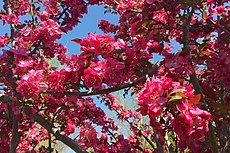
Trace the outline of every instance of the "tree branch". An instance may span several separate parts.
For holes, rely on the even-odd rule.
[[[226,29],[220,25],[219,25],[209,18],[207,20],[213,25],[221,30],[225,32],[229,35],[230,35],[230,32]],[[200,11],[202,14],[203,12],[202,8],[200,8],[197,4],[197,7]]]
[[[190,50],[189,33],[189,28],[193,13],[194,13],[194,8],[192,8],[191,12],[189,14],[189,18],[188,18],[184,28],[183,34],[184,36],[183,44],[184,46],[183,51],[188,55],[190,55]],[[210,145],[210,147],[213,153],[217,153],[218,151],[218,149],[216,139],[214,132],[214,130],[212,124],[213,121],[209,121],[209,126],[208,124],[209,129],[208,133],[208,137]],[[195,71],[194,71],[192,75],[190,75],[190,82],[192,83],[196,94],[201,94],[201,102],[204,104],[205,104],[205,101],[203,96],[202,89],[197,78]],[[205,108],[206,110],[207,108],[207,106],[204,105]]]
[[[221,30],[225,32],[229,35],[230,35],[230,32],[226,29],[219,25],[215,23],[210,19],[206,19],[209,21],[210,21],[211,25],[212,24]]]
[[[159,141],[160,137],[159,139],[159,135],[156,131],[155,133],[155,139],[157,147],[157,152],[160,153],[164,153],[163,147],[162,146],[160,142]]]
[[[36,113],[36,114],[33,115],[33,119],[43,127],[50,133],[51,133],[55,136],[57,140],[59,140],[72,149],[77,153],[86,153],[88,152],[84,150],[77,142],[78,141],[75,141],[65,135],[60,134],[60,132],[58,131],[54,132],[52,129],[52,124],[50,123],[40,115]]]
[[[12,153],[16,153],[16,150],[19,140],[18,125],[18,121],[15,119],[15,115],[13,115],[13,119],[12,120],[13,124],[12,129],[12,138],[10,144],[10,151],[8,152]]]
[[[9,152],[12,153],[16,153],[16,149],[18,145],[20,137],[19,138],[18,126],[18,122],[15,118],[15,114],[14,114],[9,106],[9,104],[7,104],[8,109],[9,113],[8,112],[9,118],[12,113],[12,137],[10,143],[10,148]],[[10,35],[12,48],[14,48],[15,43],[14,38],[15,33],[14,29],[15,31],[15,26],[14,24],[10,24]],[[5,6],[3,6],[8,15],[12,14],[12,10],[10,5],[10,1],[9,0],[5,0],[3,1],[4,5]],[[11,120],[10,117],[9,120]]]
[[[96,95],[102,94],[106,94],[121,90],[127,88],[132,87],[144,81],[150,76],[151,76],[162,66],[163,62],[161,61],[159,61],[159,62],[155,64],[153,68],[144,76],[141,77],[137,79],[132,82],[128,82],[128,83],[122,85],[118,85],[113,87],[101,90],[98,90],[90,92],[64,92],[64,95],[69,96],[75,96],[80,97]],[[43,93],[47,94],[48,92],[48,94],[57,95],[61,93],[59,92],[48,91]]]

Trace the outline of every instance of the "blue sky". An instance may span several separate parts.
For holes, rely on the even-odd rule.
[[[67,46],[67,47],[69,51],[68,53],[70,54],[75,53],[79,53],[78,51],[80,50],[80,46],[73,42],[71,42],[71,39],[78,38],[82,38],[87,37],[89,32],[98,33],[104,33],[97,27],[98,23],[98,19],[99,20],[103,19],[111,22],[112,23],[118,23],[119,17],[118,15],[110,14],[111,13],[104,14],[104,10],[103,6],[99,6],[93,5],[95,6],[90,6],[88,10],[88,14],[85,14],[83,18],[79,20],[82,22],[76,27],[75,27],[73,31],[69,32],[68,34],[64,34],[60,41],[58,42],[62,42],[63,45]]]
[[[110,14],[111,13],[104,14],[104,7],[102,6],[93,5],[95,6],[90,6],[88,10],[88,14],[84,14],[84,16],[81,20],[80,18],[81,23],[80,23],[71,31],[67,34],[63,34],[62,38],[59,40],[57,41],[59,42],[66,46],[67,46],[68,50],[69,50],[68,54],[70,55],[74,53],[79,53],[80,46],[71,41],[71,39],[78,38],[82,38],[87,37],[88,33],[91,32],[100,33],[104,33],[97,27],[98,23],[98,19],[99,20],[103,19],[111,22],[112,23],[118,23],[119,17],[118,15]],[[8,24],[3,26],[1,19],[0,21],[0,25],[1,29],[0,31],[0,35],[4,35],[6,33],[10,31]],[[1,0],[0,2],[0,7],[1,11],[3,7],[3,3]],[[25,15],[24,17],[23,15],[22,19],[26,19]]]

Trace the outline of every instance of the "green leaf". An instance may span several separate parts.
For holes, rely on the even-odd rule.
[[[171,97],[169,101],[169,102],[172,101],[178,100],[182,99],[185,95],[181,92],[176,92],[176,94],[172,96]]]
[[[149,25],[150,21],[149,20],[145,20],[142,25],[142,26],[147,27]]]
[[[92,147],[87,150],[89,153],[94,153],[94,151]]]
[[[173,148],[174,150],[176,147],[176,143],[175,143],[173,134],[167,133],[168,140],[170,144]]]

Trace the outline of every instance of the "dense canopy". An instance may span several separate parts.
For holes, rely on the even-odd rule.
[[[1,152],[49,153],[57,151],[54,146],[59,140],[76,152],[115,153],[135,153],[192,152],[196,153],[203,152],[230,152],[229,112],[230,88],[230,53],[229,49],[230,27],[230,9],[228,0],[17,0],[3,0],[3,8],[0,12],[1,26],[8,26],[9,30],[4,35],[0,36],[0,93],[0,146]],[[83,15],[88,13],[87,7],[91,5],[104,5],[106,13],[111,13],[119,15],[119,23],[115,25],[105,20],[98,21],[98,26],[105,34],[89,33],[87,37],[82,39],[76,38],[71,40],[81,46],[80,50],[70,56],[67,54],[68,48],[56,40],[74,29],[80,22]],[[128,95],[135,97],[138,103],[138,109],[127,108],[117,102],[117,97],[112,93],[116,91],[123,91],[125,100]],[[118,132],[117,120],[124,122],[129,126],[129,134]],[[115,112],[117,119],[108,118],[109,111]],[[53,66],[50,61],[57,59],[61,66]],[[69,134],[77,134],[76,138],[70,138]],[[108,110],[102,108],[99,102],[106,106]],[[156,55],[161,55],[161,59],[157,61]],[[148,120],[141,122],[144,117]],[[98,98],[92,98],[94,94]]]

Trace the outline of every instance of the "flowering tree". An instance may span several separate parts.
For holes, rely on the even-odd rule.
[[[52,144],[59,140],[77,152],[104,152],[109,153],[162,152],[230,152],[229,125],[230,96],[229,92],[230,82],[230,63],[229,42],[230,32],[229,28],[230,16],[230,8],[225,0],[95,0],[3,0],[4,5],[0,15],[3,24],[10,27],[9,32],[0,37],[0,46],[2,50],[0,57],[0,80],[3,93],[0,99],[0,148],[2,152],[54,152]],[[84,39],[74,39],[73,41],[81,45],[81,54],[68,56],[66,47],[56,41],[61,38],[63,33],[67,33],[76,27],[87,10],[88,5],[104,5],[107,12],[115,13],[120,16],[119,24],[115,25],[103,20],[99,21],[98,27],[105,33],[104,35],[91,33]],[[105,111],[97,105],[91,95],[97,95],[98,99],[107,106],[109,110],[116,112],[118,119],[127,123],[132,131],[131,135],[115,134],[118,129],[113,119],[107,117]],[[137,113],[126,109],[117,103],[115,97],[110,93],[124,89],[126,95],[132,92],[137,95],[138,105]],[[52,60],[55,56],[63,66],[60,70],[50,66],[48,60]],[[76,128],[80,132],[74,140],[67,136],[75,132]],[[148,123],[139,124],[141,116],[149,117]],[[155,54],[162,55],[162,60],[152,62]],[[48,147],[38,144],[43,140],[48,140]],[[182,50],[177,50],[173,47],[176,43],[182,46]],[[26,16],[28,20],[22,21],[21,16]],[[142,140],[148,144],[143,146]],[[102,130],[96,129],[98,125]]]

